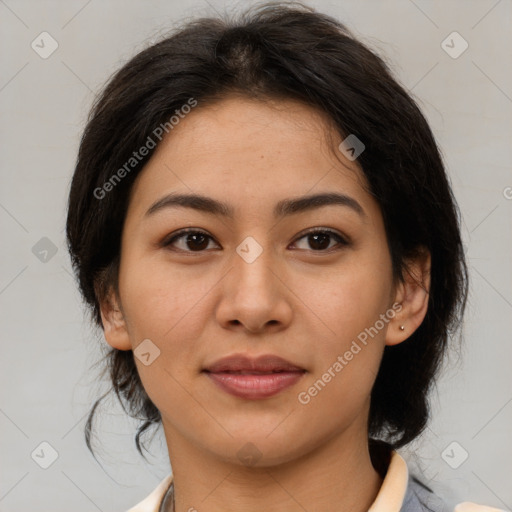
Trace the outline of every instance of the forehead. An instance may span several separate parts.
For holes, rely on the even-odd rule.
[[[136,199],[134,207],[141,210],[160,196],[169,191],[192,192],[230,201],[236,210],[249,207],[251,200],[255,211],[267,203],[272,206],[284,197],[299,196],[317,191],[334,190],[357,197],[359,201],[372,201],[365,189],[365,180],[357,164],[346,159],[337,148],[342,139],[326,115],[312,107],[293,100],[258,101],[240,97],[230,97],[207,106],[197,107],[182,118],[163,139],[150,160],[135,181],[131,196]]]

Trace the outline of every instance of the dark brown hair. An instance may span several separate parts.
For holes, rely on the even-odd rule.
[[[358,159],[372,194],[381,207],[396,280],[402,279],[408,258],[424,247],[430,251],[432,262],[428,311],[422,325],[403,343],[386,349],[372,392],[368,427],[370,438],[382,439],[396,449],[412,440],[424,430],[429,416],[428,393],[447,347],[447,340],[460,323],[467,296],[467,271],[461,239],[458,211],[433,134],[414,100],[394,78],[384,61],[360,42],[337,20],[297,3],[257,5],[235,18],[204,18],[193,21],[136,55],[113,75],[92,108],[81,142],[69,196],[67,234],[69,251],[82,294],[97,325],[101,326],[99,303],[112,288],[116,293],[121,235],[132,183],[153,153],[153,149],[103,198],[97,192],[146,142],[150,135],[193,97],[200,107],[234,93],[257,99],[288,98],[299,100],[326,113],[342,136],[355,135],[366,147]],[[142,386],[131,351],[110,350],[104,361],[115,393],[128,414],[143,420],[134,440],[141,454],[140,435],[151,426],[160,424],[161,416]],[[93,415],[103,395],[94,405],[86,426],[86,439],[89,449]]]

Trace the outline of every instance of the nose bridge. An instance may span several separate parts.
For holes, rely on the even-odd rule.
[[[270,300],[275,288],[275,260],[271,247],[259,237],[261,244],[253,237],[247,237],[236,247],[236,253],[233,257],[234,272],[233,273],[237,284],[236,288],[239,293],[238,295],[251,297],[251,295],[257,297],[262,300]]]
[[[286,289],[277,277],[279,264],[277,257],[272,248],[264,245],[269,242],[259,243],[254,237],[247,237],[237,246],[232,258],[232,270],[226,275],[227,279],[224,283],[220,305],[218,311],[219,322],[225,327],[241,324],[251,331],[259,331],[267,325],[279,324],[283,326],[291,320],[291,306],[286,295]]]

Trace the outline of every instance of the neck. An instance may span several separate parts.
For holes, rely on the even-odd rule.
[[[371,463],[366,435],[354,437],[353,432],[344,432],[342,436],[334,437],[312,451],[287,463],[265,467],[248,467],[220,460],[190,444],[176,432],[164,427],[173,469],[175,512],[226,512],[230,511],[245,512],[260,510],[267,512],[288,512],[328,510],[359,512],[367,511],[373,502],[382,484],[382,479]]]

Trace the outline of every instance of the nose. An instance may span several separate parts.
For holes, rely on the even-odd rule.
[[[277,256],[268,249],[264,249],[262,253],[252,262],[247,261],[235,252],[232,259],[232,267],[221,281],[221,297],[216,312],[217,320],[223,328],[231,330],[243,330],[254,334],[261,333],[276,332],[286,328],[290,324],[293,314],[291,299],[293,295],[285,283],[285,278],[282,274],[284,268],[276,260]]]

